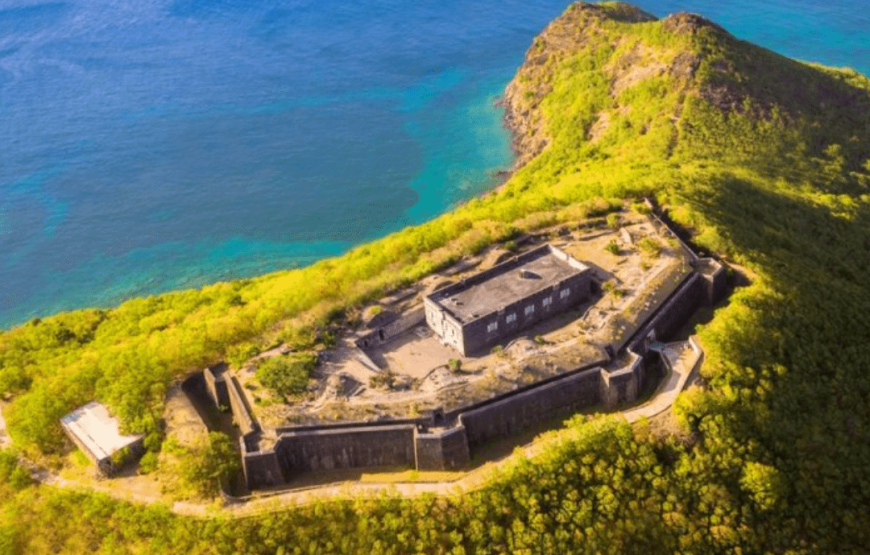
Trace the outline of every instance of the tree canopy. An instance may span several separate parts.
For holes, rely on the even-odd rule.
[[[457,496],[410,499],[339,500],[232,522],[221,516],[197,521],[174,516],[164,507],[136,507],[91,494],[71,493],[13,480],[15,458],[0,457],[0,551],[15,553],[146,552],[242,553],[863,553],[870,542],[870,452],[868,410],[870,399],[870,297],[865,280],[870,255],[870,80],[854,72],[800,63],[738,39],[701,18],[681,14],[658,21],[625,4],[575,4],[536,39],[505,100],[525,144],[540,146],[500,191],[469,202],[450,213],[301,270],[131,301],[115,309],[78,311],[36,321],[0,335],[0,392],[12,396],[7,423],[17,445],[29,452],[53,453],[64,448],[57,421],[64,412],[95,397],[109,404],[130,429],[157,434],[164,393],[175,377],[231,354],[264,348],[279,338],[301,337],[341,316],[343,310],[411,281],[493,242],[555,223],[572,223],[622,201],[650,195],[709,252],[722,256],[752,278],[698,331],[707,356],[701,373],[707,387],[680,396],[676,411],[688,441],[661,437],[612,419],[574,419],[567,439],[533,463],[521,459],[481,491]]]

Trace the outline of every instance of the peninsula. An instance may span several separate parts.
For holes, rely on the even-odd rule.
[[[31,322],[0,335],[0,387],[3,415],[13,446],[0,451],[0,547],[7,552],[376,553],[862,553],[867,544],[870,471],[868,431],[870,297],[866,285],[870,240],[870,80],[853,71],[797,62],[736,38],[717,25],[693,14],[675,14],[659,20],[626,3],[574,4],[535,39],[503,100],[518,154],[518,167],[504,187],[438,218],[301,270],[131,301],[114,309],[77,311]],[[705,355],[698,386],[678,397],[668,428],[586,414],[568,420],[565,432],[531,460],[518,453],[498,476],[470,491],[414,498],[334,499],[229,522],[223,517],[184,518],[158,505],[143,507],[90,492],[76,492],[30,483],[41,467],[57,473],[76,465],[73,444],[62,433],[61,417],[95,399],[122,423],[120,432],[143,437],[139,471],[166,481],[169,493],[213,496],[218,478],[236,473],[239,453],[221,432],[188,442],[172,410],[180,382],[222,361],[237,369],[278,349],[286,363],[255,364],[256,395],[264,412],[315,401],[321,352],[337,348],[347,330],[367,328],[378,341],[378,318],[409,289],[439,272],[478,273],[536,248],[522,241],[542,233],[542,244],[557,244],[563,227],[571,237],[561,249],[583,266],[594,264],[571,245],[595,229],[629,233],[646,218],[645,197],[702,257],[713,257],[734,269],[739,286],[725,303],[701,312],[695,332]],[[464,348],[452,348],[449,380],[466,368]],[[435,296],[447,283],[433,283],[427,298],[443,305],[457,295]],[[435,426],[436,407],[420,400],[416,410]],[[353,383],[336,379],[322,386],[349,393]],[[456,311],[454,317],[472,322],[477,313]],[[339,412],[338,405],[323,404],[321,416]],[[664,267],[673,246],[662,240],[663,259]],[[517,299],[527,300],[538,293],[529,286]]]

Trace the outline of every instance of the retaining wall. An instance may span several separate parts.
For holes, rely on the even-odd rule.
[[[548,383],[461,414],[459,420],[466,430],[469,446],[471,450],[489,441],[510,436],[527,429],[538,423],[551,419],[572,409],[593,406],[600,401],[600,368],[594,368],[589,370]]]
[[[203,376],[207,390],[212,399],[218,407],[228,407],[230,403],[224,374],[226,370],[226,364],[221,364],[210,367],[203,370]]]
[[[290,432],[282,434],[275,445],[275,450],[282,469],[288,474],[296,472],[327,469],[384,466],[415,466],[414,434],[416,429],[415,425],[390,425],[374,426],[351,429],[320,430],[301,432]]]
[[[248,434],[258,430],[258,426],[252,417],[239,383],[237,379],[233,375],[228,373],[225,376],[226,385],[229,401],[233,416],[240,429],[243,434]]]
[[[415,453],[416,469],[421,470],[451,470],[460,468],[469,462],[470,455],[468,442],[465,427],[460,425],[453,428],[430,433],[417,433],[415,437]]]
[[[245,440],[243,437],[241,441],[242,453],[242,462],[244,475],[246,479],[247,485],[250,490],[259,489],[266,487],[272,487],[286,484],[286,478],[277,456],[274,450],[249,452],[245,444]]]

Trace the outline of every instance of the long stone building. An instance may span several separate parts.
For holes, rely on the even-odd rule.
[[[424,298],[426,323],[446,343],[465,356],[479,352],[498,343],[502,339],[545,319],[564,311],[589,298],[592,288],[592,272],[590,268],[552,245],[547,244],[504,262],[462,281],[442,288]]]

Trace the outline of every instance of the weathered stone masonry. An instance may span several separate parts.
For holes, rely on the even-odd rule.
[[[467,464],[477,448],[493,440],[512,436],[536,424],[582,408],[597,406],[613,411],[620,403],[635,401],[644,384],[648,364],[655,355],[649,350],[650,342],[670,338],[699,307],[717,303],[726,289],[724,266],[714,260],[693,258],[693,271],[639,329],[621,345],[614,345],[614,357],[597,361],[561,375],[446,414],[434,413],[414,419],[275,429],[275,440],[263,446],[255,423],[242,399],[234,399],[239,384],[231,377],[211,369],[204,371],[209,390],[220,405],[228,402],[244,433],[241,443],[244,473],[249,489],[285,486],[297,473],[324,469],[387,466],[412,467],[421,470],[446,470],[460,468]],[[416,314],[397,325],[403,326],[420,316]]]

